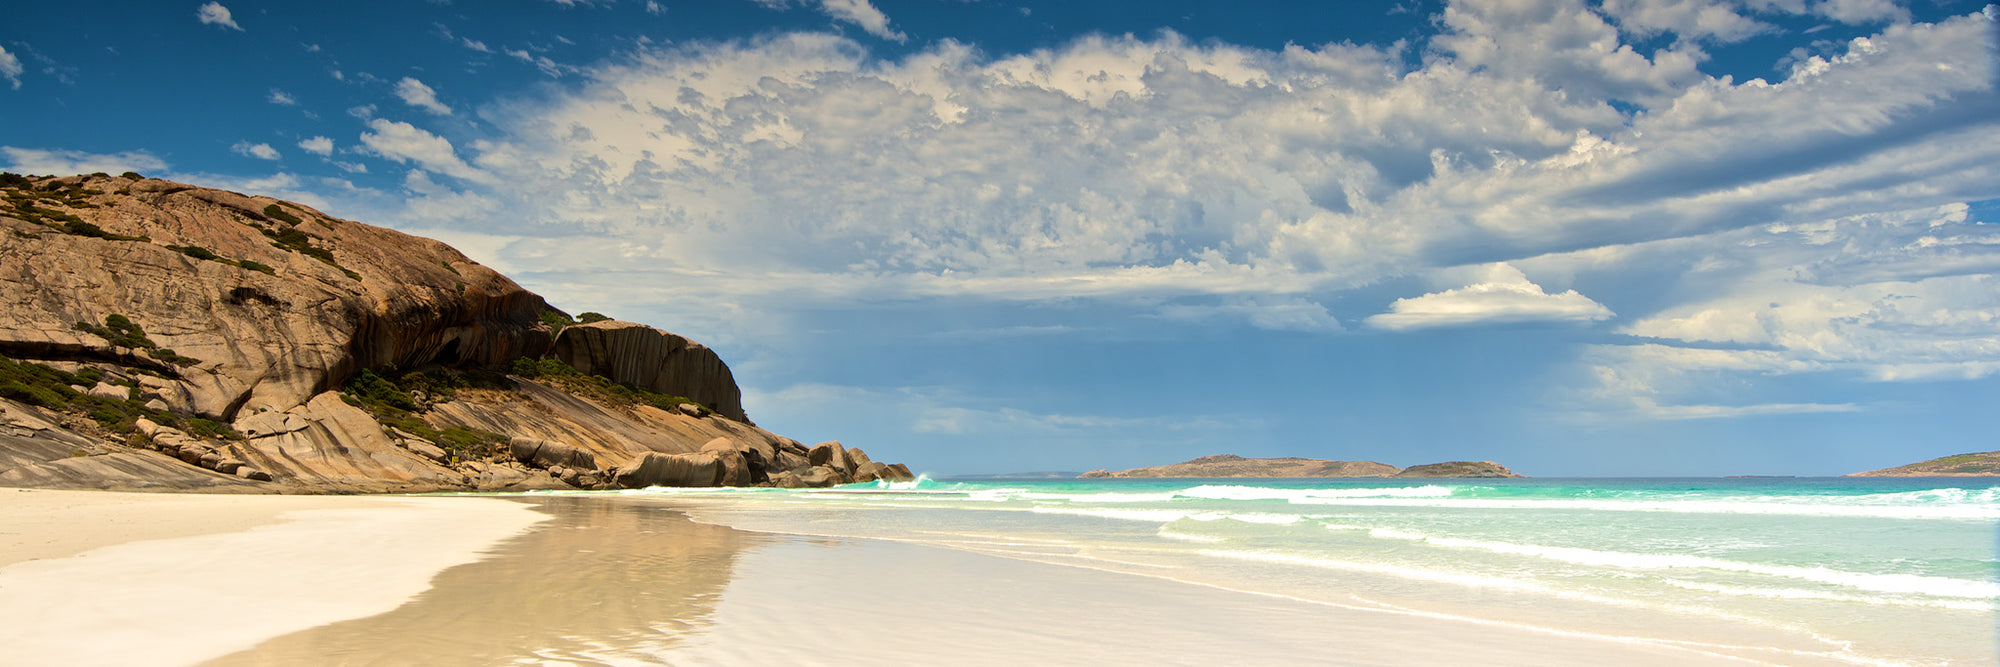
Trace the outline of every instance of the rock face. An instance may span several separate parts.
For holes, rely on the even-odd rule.
[[[1959,454],[1901,466],[1851,474],[1848,477],[1947,477],[2000,476],[2000,451],[1992,452]]]
[[[1223,478],[1246,477],[1283,478],[1328,477],[1391,477],[1400,470],[1390,465],[1367,461],[1342,461],[1302,458],[1279,458],[1255,459],[1225,454],[1201,457],[1177,464],[1117,471],[1096,470],[1079,476],[1086,478]]]
[[[0,185],[0,373],[0,462],[0,485],[270,492],[344,492],[774,484],[781,477],[814,485],[909,477],[907,468],[879,465],[832,443],[833,465],[812,465],[806,446],[750,424],[730,370],[711,349],[683,337],[630,322],[606,321],[569,326],[553,336],[545,300],[442,243],[331,216],[298,204],[153,179],[97,175],[53,178],[6,175]],[[568,363],[574,382],[508,374],[520,360]],[[441,388],[392,385],[413,377],[449,382]],[[702,405],[661,403],[662,395],[682,397]],[[371,381],[388,394],[368,394]]]
[[[1414,466],[1403,470],[1394,476],[1400,478],[1520,478],[1524,476],[1515,473],[1505,466],[1489,461],[1455,461]]]
[[[35,209],[62,212],[124,240],[68,233],[25,219],[19,207],[0,209],[0,353],[19,359],[99,360],[154,371],[166,380],[157,394],[172,408],[226,423],[249,411],[290,409],[339,384],[360,369],[390,365],[409,368],[432,362],[490,364],[546,351],[552,342],[538,319],[545,301],[442,243],[372,226],[336,219],[302,205],[170,182],[109,177],[70,177],[6,191],[11,201],[57,193],[100,192],[59,198],[77,207],[40,200]],[[114,314],[140,325],[154,348],[125,347],[74,327],[75,323],[99,324]],[[164,348],[193,363],[171,363],[154,355]],[[197,258],[192,251],[232,263]],[[299,221],[292,225],[269,209]]]
[[[748,422],[741,405],[741,393],[728,368],[712,350],[687,338],[640,324],[613,320],[567,326],[555,339],[553,355],[584,374],[602,375],[616,382],[631,384],[660,393],[689,398],[725,417],[742,422]]]
[[[1343,478],[1430,477],[1437,478],[1460,477],[1523,477],[1494,462],[1455,462],[1421,465],[1406,469],[1371,461],[1343,461],[1303,458],[1279,458],[1257,459],[1224,454],[1200,457],[1180,464],[1115,471],[1099,469],[1084,473],[1078,478]]]

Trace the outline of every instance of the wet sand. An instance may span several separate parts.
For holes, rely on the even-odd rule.
[[[492,558],[445,571],[429,590],[391,613],[295,632],[208,665],[570,664],[591,665],[1217,664],[1484,665],[1618,664],[1631,665],[1756,664],[1668,647],[1636,645],[1392,613],[1362,612],[1141,577],[888,541],[752,533],[690,521],[669,501],[627,496],[531,498],[555,519],[505,544]]]

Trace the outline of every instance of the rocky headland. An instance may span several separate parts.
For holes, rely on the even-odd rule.
[[[830,442],[810,446],[757,427],[743,411],[740,391],[724,361],[701,343],[650,327],[586,312],[580,321],[441,242],[333,217],[299,204],[127,174],[59,177],[0,176],[0,486],[311,493],[633,488],[648,486],[812,486],[911,477],[907,467],[874,462],[863,451]]]
[[[1850,474],[1849,477],[1977,477],[2000,476],[2000,451],[1960,454],[1889,468]]]
[[[1515,478],[1524,477],[1499,464],[1488,461],[1472,462],[1463,461],[1420,465],[1406,469],[1374,461],[1343,461],[1292,457],[1280,458],[1247,458],[1235,455],[1222,454],[1201,457],[1177,464],[1113,471],[1101,469],[1083,473],[1080,478],[1426,478]]]

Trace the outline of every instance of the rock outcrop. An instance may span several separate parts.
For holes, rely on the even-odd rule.
[[[493,364],[545,352],[553,342],[538,318],[548,305],[538,296],[440,242],[334,218],[304,205],[157,180],[77,176],[7,189],[9,207],[0,208],[0,351],[14,358],[101,361],[151,371],[164,379],[156,393],[173,410],[227,423],[243,414],[288,409],[332,388],[362,368],[443,363]],[[80,329],[75,324],[97,325],[115,314],[139,326],[147,345],[131,345]]]
[[[343,492],[776,484],[778,477],[820,485],[909,477],[907,468],[877,464],[834,445],[835,465],[813,465],[808,447],[750,424],[729,368],[711,349],[686,338],[631,322],[603,321],[560,327],[569,318],[520,286],[440,242],[337,218],[295,203],[128,175],[25,177],[0,174],[0,178],[0,485],[273,492]]]
[[[1850,474],[1849,477],[1977,477],[2000,476],[2000,451],[1960,454],[1889,468]]]
[[[728,368],[712,350],[687,338],[641,324],[612,320],[567,326],[556,338],[552,355],[582,373],[601,375],[615,382],[630,384],[664,394],[686,397],[729,419],[749,423],[741,405],[741,393]]]
[[[1493,462],[1456,462],[1421,465],[1406,469],[1371,461],[1343,461],[1292,457],[1260,459],[1224,454],[1201,457],[1177,464],[1116,471],[1101,469],[1080,474],[1078,478],[1377,478],[1400,477],[1523,477]]]

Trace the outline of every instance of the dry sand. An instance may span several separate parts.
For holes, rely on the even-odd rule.
[[[438,571],[478,559],[484,551],[546,518],[523,504],[490,499],[444,498],[126,494],[105,492],[0,489],[0,640],[6,664],[191,664],[252,646],[265,639],[329,623],[389,612],[427,588]]]

